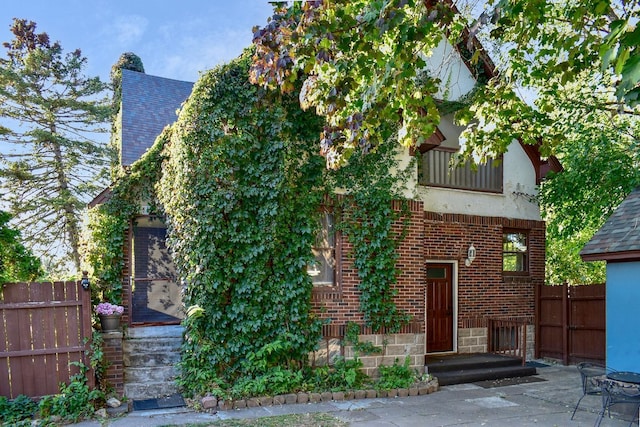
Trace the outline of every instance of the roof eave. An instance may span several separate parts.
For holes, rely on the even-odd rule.
[[[585,254],[581,253],[580,255],[583,261],[596,261],[619,262],[625,262],[640,261],[640,250],[634,250],[630,251],[612,252],[589,253]]]

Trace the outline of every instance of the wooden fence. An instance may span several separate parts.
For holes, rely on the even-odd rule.
[[[606,334],[605,301],[606,295],[606,285],[593,285],[570,286],[564,285],[539,287],[537,310],[536,345],[536,357],[546,357],[561,360],[565,365],[588,361],[605,364]]]
[[[0,395],[12,398],[22,394],[35,398],[59,392],[59,383],[68,383],[71,377],[81,371],[73,362],[81,362],[88,367],[87,352],[92,333],[90,292],[83,289],[80,282],[46,282],[44,283],[10,283],[1,285],[0,308],[0,318],[2,322],[0,329]],[[94,385],[94,376],[90,371],[87,376],[90,386]]]

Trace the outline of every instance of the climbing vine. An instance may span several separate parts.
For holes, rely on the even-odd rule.
[[[166,130],[156,141],[152,148],[127,170],[119,169],[115,183],[110,187],[110,194],[105,202],[88,210],[87,235],[83,258],[87,268],[93,278],[92,297],[95,301],[99,300],[122,304],[122,288],[123,270],[125,262],[123,250],[126,236],[126,232],[132,218],[139,213],[141,201],[145,201],[157,209],[161,209],[156,202],[154,184],[158,179],[163,158],[163,148],[170,135],[170,130]]]
[[[321,322],[311,314],[311,280],[304,268],[312,260],[311,247],[315,237],[317,211],[325,193],[323,180],[324,162],[312,149],[321,125],[318,116],[300,111],[295,97],[261,89],[248,82],[249,55],[245,55],[231,63],[214,69],[201,77],[182,111],[167,151],[168,159],[157,187],[160,199],[167,214],[169,244],[179,276],[186,282],[184,300],[190,314],[185,321],[186,334],[181,363],[182,383],[192,388],[219,377],[231,382],[251,373],[245,358],[273,342],[287,342],[287,350],[272,356],[278,366],[302,365],[319,340]]]
[[[407,220],[409,215],[404,202],[401,210],[394,210],[393,205],[394,200],[404,200],[403,193],[414,162],[402,169],[397,160],[397,142],[387,141],[368,154],[357,152],[352,155],[347,166],[336,171],[334,175],[336,186],[347,189],[347,197],[340,198],[345,219],[337,225],[350,241],[353,247],[352,257],[359,276],[360,306],[366,323],[375,332],[395,333],[409,321],[409,316],[396,307],[394,300],[398,290],[394,287],[397,281],[398,270],[396,264],[399,254],[397,249],[404,236],[404,228],[395,232],[392,225],[403,218]]]
[[[354,246],[352,258],[360,276],[361,306],[366,323],[377,331],[396,332],[409,318],[394,305],[398,241],[404,237],[395,225],[405,212],[393,210],[392,201],[402,198],[407,174],[397,163],[396,143],[382,144],[367,155],[357,154],[340,170],[327,170],[325,160],[317,153],[316,140],[324,125],[320,116],[300,110],[296,93],[287,94],[258,87],[247,81],[251,54],[245,54],[236,60],[207,73],[197,82],[176,123],[161,134],[151,149],[127,170],[120,171],[107,201],[90,210],[91,236],[87,254],[101,297],[119,304],[122,300],[123,240],[131,219],[137,214],[141,200],[150,203],[167,219],[169,248],[184,289],[183,300],[186,306],[185,338],[182,350],[180,383],[187,392],[199,393],[267,374],[270,369],[301,369],[319,341],[322,322],[313,314],[311,304],[312,282],[305,269],[314,259],[311,250],[320,226],[319,213],[328,193],[342,213],[341,230]],[[347,189],[344,197],[332,196],[335,188]]]

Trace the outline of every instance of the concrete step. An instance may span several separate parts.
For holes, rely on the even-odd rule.
[[[535,367],[522,366],[522,359],[515,357],[500,354],[484,353],[472,354],[430,355],[425,358],[425,371],[438,378],[440,385],[447,385],[467,383],[488,380],[493,380],[505,378],[512,378],[533,375],[537,373]]]
[[[472,353],[472,354],[432,355],[427,356],[425,360],[425,365],[430,373],[464,370],[482,367],[489,368],[494,368],[510,366],[521,366],[523,361],[519,358],[497,354],[487,353]]]
[[[160,382],[138,383],[126,383],[124,388],[126,397],[131,400],[137,400],[161,397],[171,395],[178,392],[178,386],[172,381],[168,382]]]
[[[130,383],[162,382],[170,382],[175,380],[179,374],[177,367],[172,365],[173,366],[164,366],[136,368],[129,367],[124,369],[124,374],[125,382]]]
[[[448,385],[470,383],[481,381],[529,376],[537,373],[535,368],[526,366],[506,366],[508,367],[486,368],[479,368],[453,371],[449,371],[432,373],[438,380],[440,386]]]

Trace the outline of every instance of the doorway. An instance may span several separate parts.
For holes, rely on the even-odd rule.
[[[177,275],[173,261],[166,246],[166,226],[162,220],[157,217],[138,217],[133,225],[132,260],[132,277],[130,301],[131,313],[131,323],[135,325],[152,324],[178,324],[184,316],[181,288],[176,279]]]
[[[454,289],[453,264],[447,263],[427,263],[426,304],[426,353],[450,352],[454,350]]]

